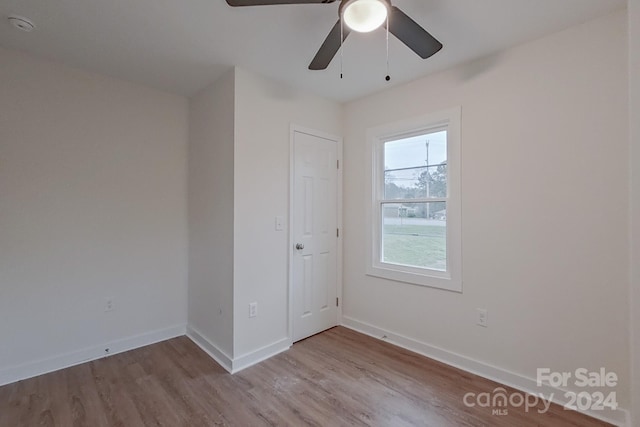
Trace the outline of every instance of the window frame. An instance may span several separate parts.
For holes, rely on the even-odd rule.
[[[395,281],[458,292],[462,292],[461,209],[461,107],[450,109],[367,129],[367,138],[369,179],[367,183],[369,199],[366,218],[367,252],[366,275]],[[447,198],[411,199],[410,203],[446,201],[447,214],[446,249],[447,257],[447,270],[445,271],[382,262],[382,209],[384,198],[384,143],[414,136],[447,130],[447,187],[448,193]],[[400,204],[408,200],[397,200]]]

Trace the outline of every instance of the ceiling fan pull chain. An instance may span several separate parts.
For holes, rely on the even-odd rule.
[[[342,18],[340,21],[340,28],[341,32],[340,39],[340,56],[341,54],[340,63],[340,78],[343,79],[343,52],[344,32],[344,22]]]
[[[386,56],[387,74],[385,79],[388,83],[391,79],[389,71],[390,69],[389,54],[389,15],[387,15],[386,24]]]

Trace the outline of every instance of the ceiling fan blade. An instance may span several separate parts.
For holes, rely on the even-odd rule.
[[[313,4],[332,3],[337,0],[226,0],[229,5],[234,7],[249,6],[273,5],[290,4]]]
[[[341,46],[341,21],[339,20],[334,26],[325,40],[309,66],[309,70],[323,70],[327,68],[336,54],[339,50]],[[346,39],[350,32],[350,30],[345,24],[343,31],[343,37],[342,42]]]
[[[395,6],[391,7],[391,14],[389,20],[389,29],[391,33],[406,45],[423,59],[428,58],[442,49],[443,45],[423,28],[411,18]]]

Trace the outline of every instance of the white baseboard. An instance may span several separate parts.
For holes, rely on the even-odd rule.
[[[553,396],[552,401],[557,404],[563,406],[569,402],[565,400],[565,394],[567,390],[563,390],[546,385],[538,387],[535,379],[518,374],[428,344],[347,316],[343,315],[342,325],[361,333],[379,339],[386,336],[385,341],[454,367],[530,394],[537,395],[541,393],[546,397]],[[629,412],[619,407],[617,410],[604,412],[600,411],[581,411],[586,415],[619,426],[629,426]]]
[[[233,359],[221,350],[200,332],[188,324],[186,335],[189,338],[212,358],[229,373],[232,373],[233,369]]]
[[[179,336],[185,335],[186,329],[186,325],[182,324],[167,328],[153,331],[121,339],[59,355],[36,361],[26,363],[0,370],[0,386],[44,374],[73,366],[152,344]],[[104,352],[106,348],[110,349],[108,353]]]
[[[233,359],[233,366],[232,373],[236,373],[258,363],[276,355],[289,349],[291,345],[291,340],[288,338],[284,338],[280,340],[251,352]]]
[[[229,356],[210,340],[189,324],[186,335],[197,345],[211,357],[229,373],[234,374],[289,349],[291,345],[290,338],[284,338],[271,344],[258,349],[235,358]]]

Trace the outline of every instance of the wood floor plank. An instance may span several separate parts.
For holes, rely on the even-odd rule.
[[[558,426],[595,427],[607,424],[555,405],[546,413],[526,412],[521,408],[510,408],[505,416],[492,415],[491,408],[467,407],[463,404],[463,394],[489,392],[500,386],[510,393],[515,390],[341,327],[337,327],[296,344],[288,351],[231,376],[185,336],[45,375],[0,387],[0,427],[35,426],[243,426],[422,426],[445,427],[509,426]]]

